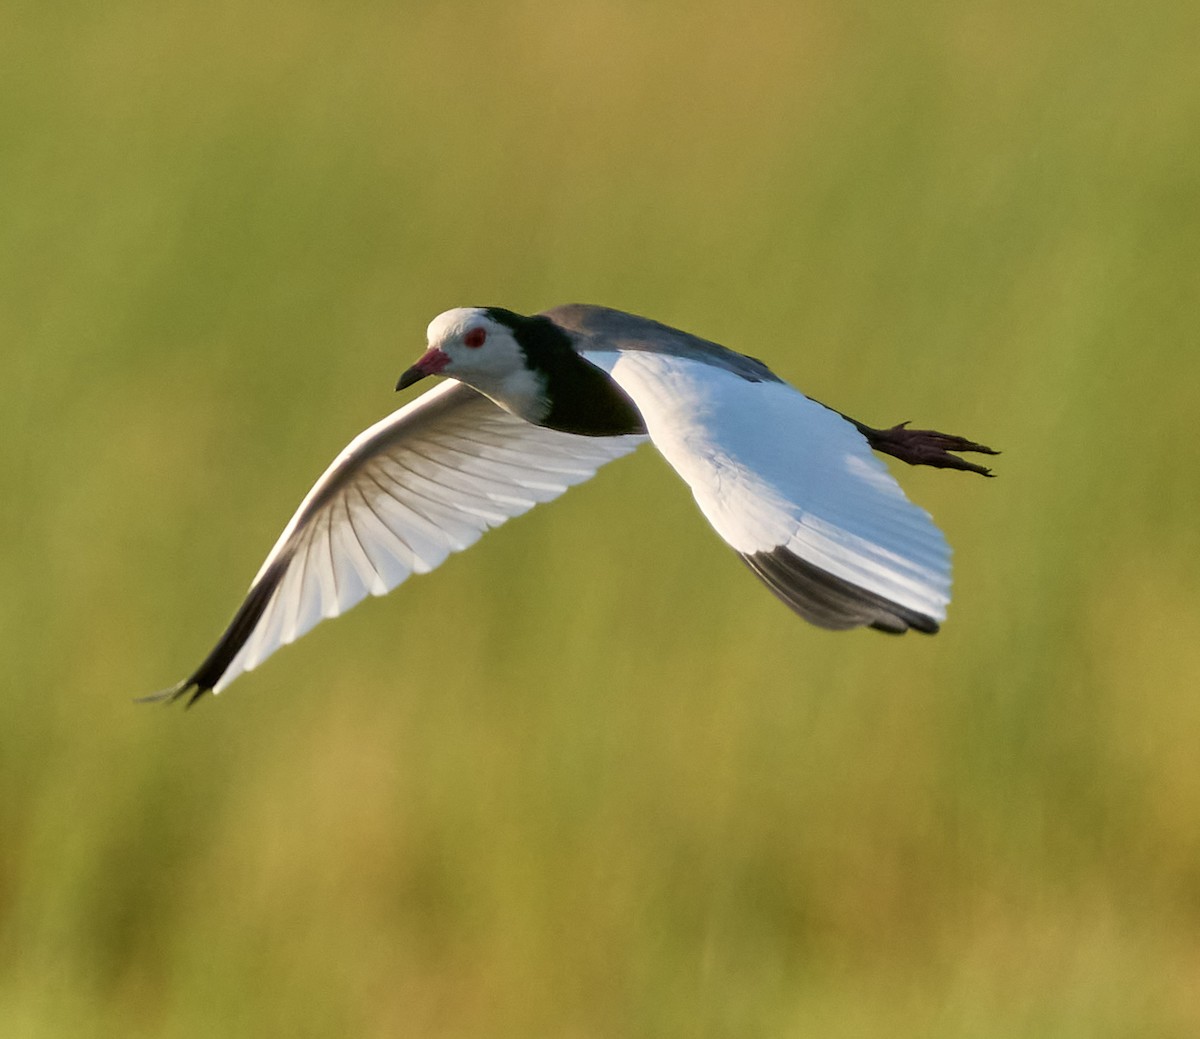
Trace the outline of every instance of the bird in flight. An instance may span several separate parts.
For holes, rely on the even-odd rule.
[[[208,656],[186,680],[145,700],[195,701],[209,691],[216,693],[325,619],[341,614],[370,594],[381,595],[475,542],[484,532],[590,478],[598,468],[650,441],[690,487],[698,506],[715,530],[780,600],[815,626],[840,630],[866,626],[892,633],[937,631],[950,596],[950,548],[927,512],[910,502],[874,450],[913,464],[992,473],[952,452],[998,453],[962,437],[900,425],[877,430],[804,396],[756,359],[651,320],[604,307],[571,304],[528,317],[498,307],[450,309],[430,322],[427,351],[398,379],[397,390],[434,375],[447,379],[352,439],[313,486],[267,556],[230,624]]]

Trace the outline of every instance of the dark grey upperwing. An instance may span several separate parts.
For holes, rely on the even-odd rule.
[[[575,335],[582,351],[608,349],[655,352],[694,359],[730,371],[749,381],[782,382],[765,364],[757,359],[650,319],[608,308],[584,304],[567,304],[545,311],[544,315]],[[909,464],[964,470],[992,476],[990,469],[958,457],[956,453],[976,453],[996,455],[998,451],[960,436],[946,434],[933,430],[909,429],[907,422],[889,428],[877,429],[827,405],[822,405],[855,426],[874,450],[891,455]]]
[[[751,382],[783,382],[760,360],[653,320],[606,307],[584,304],[566,304],[549,309],[542,314],[575,336],[580,349],[639,351],[661,353],[696,360],[731,372]]]

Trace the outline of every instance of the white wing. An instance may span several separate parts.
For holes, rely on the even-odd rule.
[[[701,510],[717,531],[782,600],[811,622],[830,628],[849,628],[868,624],[886,631],[936,631],[950,597],[950,548],[926,511],[911,503],[853,424],[769,374],[756,379],[706,357],[654,352],[644,348],[586,351],[586,358],[610,373],[640,409],[653,443],[689,485]]]
[[[207,659],[188,680],[158,696],[172,699],[191,693],[192,701],[211,688],[215,693],[312,628],[319,620],[341,614],[367,596],[387,593],[413,573],[429,572],[453,553],[472,545],[484,532],[590,478],[601,465],[631,451],[647,438],[637,435],[598,439],[555,431],[524,422],[460,383],[448,380],[360,434],[341,453],[309,492],[268,556],[231,624]]]

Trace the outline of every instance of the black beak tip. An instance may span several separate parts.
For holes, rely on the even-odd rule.
[[[425,377],[425,373],[414,366],[405,371],[400,377],[395,387],[396,391],[400,391],[409,387],[421,379]]]

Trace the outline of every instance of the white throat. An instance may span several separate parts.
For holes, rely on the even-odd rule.
[[[534,424],[540,424],[550,411],[550,403],[546,396],[544,378],[522,365],[508,373],[497,376],[484,372],[473,373],[460,379],[488,397],[505,410],[516,416]]]
[[[437,316],[427,327],[427,340],[430,347],[443,349],[450,357],[443,374],[460,381],[487,396],[505,410],[531,423],[540,424],[553,409],[547,395],[545,374],[528,366],[527,359],[511,328],[496,318],[485,308],[455,308]],[[467,343],[467,336],[476,336],[478,341]]]

